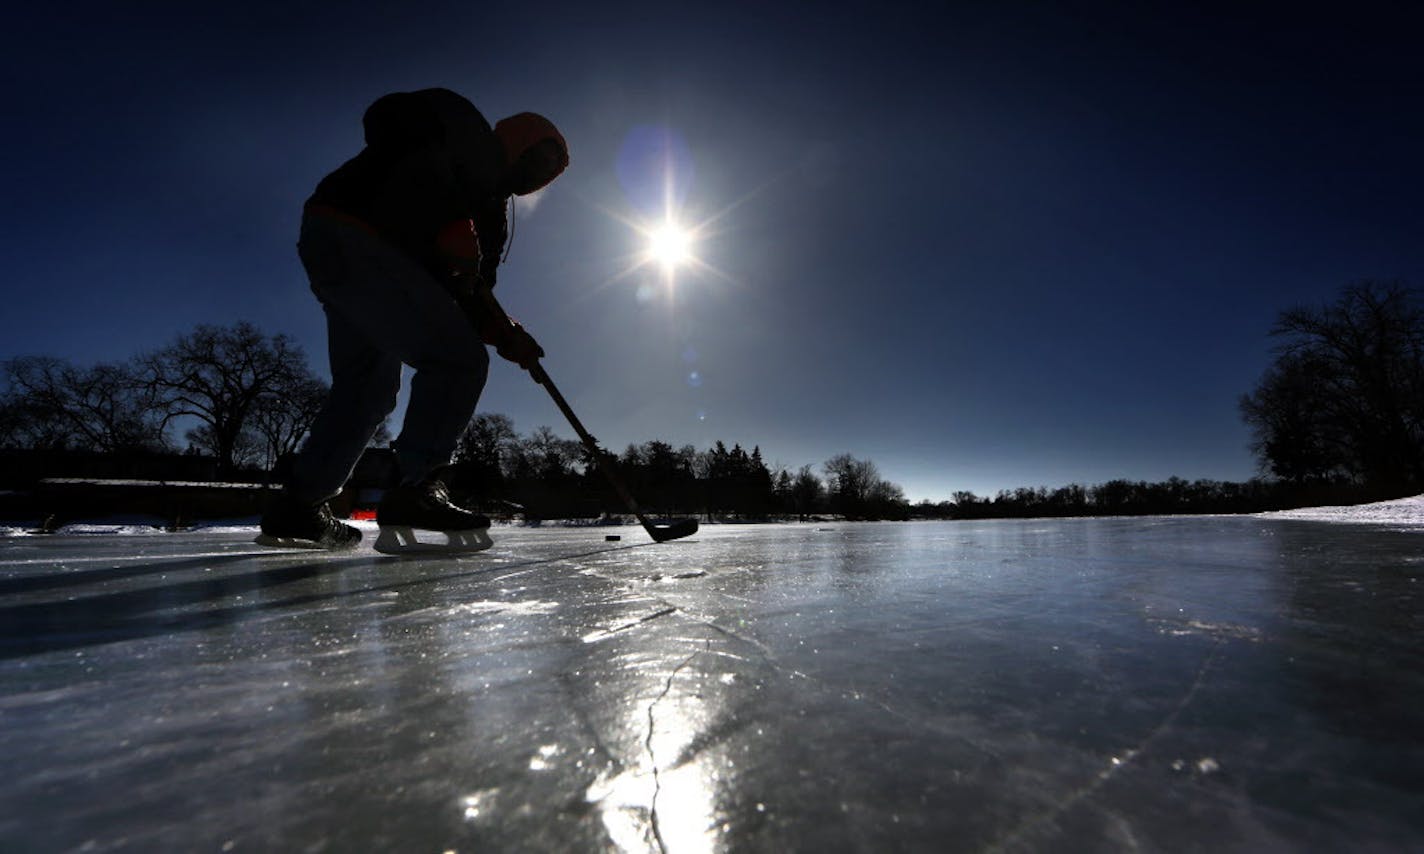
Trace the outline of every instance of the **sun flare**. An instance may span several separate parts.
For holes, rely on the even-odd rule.
[[[669,222],[649,232],[647,252],[650,260],[657,262],[666,270],[670,270],[687,262],[692,259],[692,236],[690,232],[674,223]]]

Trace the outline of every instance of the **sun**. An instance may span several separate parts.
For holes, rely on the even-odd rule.
[[[609,285],[626,277],[636,276],[641,271],[651,275],[639,283],[639,300],[650,299],[656,293],[655,280],[667,294],[674,295],[685,276],[700,280],[713,278],[730,282],[728,275],[709,263],[704,253],[715,250],[719,236],[718,223],[732,208],[705,219],[683,219],[670,200],[661,216],[635,217],[607,208],[599,208],[603,213],[627,226],[633,234],[632,250],[621,258],[625,265],[604,284]]]
[[[648,232],[647,254],[649,259],[661,265],[665,270],[669,271],[692,260],[692,250],[693,236],[691,232],[672,222],[666,222],[661,226]]]

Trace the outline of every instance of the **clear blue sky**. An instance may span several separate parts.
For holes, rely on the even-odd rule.
[[[318,179],[359,149],[364,106],[385,92],[443,85],[467,95],[491,120],[527,108],[553,117],[571,143],[572,166],[519,220],[500,296],[547,347],[546,366],[592,431],[615,452],[632,440],[760,445],[766,459],[793,468],[844,452],[871,459],[914,500],[1019,486],[1169,477],[1244,479],[1255,471],[1235,404],[1270,361],[1268,330],[1280,309],[1328,300],[1348,281],[1373,277],[1424,281],[1424,75],[1417,57],[1424,35],[1417,4],[1282,7],[1280,14],[1194,4],[928,3],[535,3],[49,4],[5,28],[4,220],[0,222],[0,358],[39,352],[85,362],[123,359],[203,323],[250,322],[297,338],[324,372],[325,326],[293,252],[301,204]],[[667,174],[684,223],[704,225],[695,267],[679,270],[670,289],[655,266],[628,271],[643,242],[628,221],[660,216]],[[571,435],[541,389],[504,362],[497,363],[480,410],[509,414],[523,433],[543,423]]]

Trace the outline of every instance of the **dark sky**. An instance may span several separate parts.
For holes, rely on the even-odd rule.
[[[1424,77],[1418,4],[1283,7],[1279,14],[1232,5],[1023,3],[931,4],[672,3],[317,4],[52,4],[8,25],[4,41],[5,118],[0,357],[45,353],[85,363],[126,358],[204,323],[250,322],[295,337],[324,373],[325,326],[293,252],[301,204],[319,178],[359,149],[362,110],[384,92],[443,85],[465,94],[492,120],[528,108],[552,117],[571,143],[572,168],[531,205],[522,205],[499,295],[546,346],[546,366],[591,430],[615,452],[632,440],[760,445],[766,460],[795,469],[845,451],[873,461],[914,500],[1021,486],[1178,477],[1244,479],[1255,471],[1235,405],[1270,361],[1269,327],[1282,308],[1329,301],[1345,283],[1370,277],[1424,283]],[[495,367],[480,410],[509,414],[523,433],[543,423],[572,436],[541,389],[502,361]],[[697,235],[696,262],[672,273],[638,262],[644,240],[633,224],[660,221],[666,198]]]

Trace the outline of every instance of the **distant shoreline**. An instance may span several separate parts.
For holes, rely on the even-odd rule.
[[[1239,514],[1166,514],[990,518],[953,520],[935,519],[909,520],[938,522],[947,521],[971,522],[1167,518],[1198,517],[1253,518],[1399,526],[1424,529],[1424,494],[1400,499],[1356,505],[1341,505]],[[71,523],[58,527],[52,534],[88,536],[121,536],[163,533],[168,528],[158,518],[135,516]],[[496,526],[565,528],[631,525],[633,520],[595,522],[591,520],[546,520],[532,524],[516,521],[499,522]],[[243,532],[257,529],[257,518],[253,517],[206,521],[185,529],[218,532]],[[761,522],[740,520],[708,521],[708,525],[765,524],[806,524],[823,525],[862,524],[861,520],[822,517],[804,521],[776,518]],[[22,537],[36,535],[32,525],[0,523],[0,537]],[[356,521],[356,526],[372,530],[377,527],[374,521]]]

